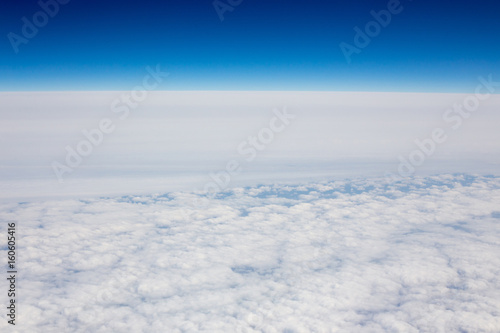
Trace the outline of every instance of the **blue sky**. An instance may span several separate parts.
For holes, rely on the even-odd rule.
[[[58,13],[39,28],[36,35],[19,45],[17,54],[8,37],[10,32],[22,37],[23,16],[33,23],[33,17],[41,8],[37,1],[4,2],[1,11],[0,74],[0,91],[63,90],[128,90],[140,83],[145,74],[144,67],[158,64],[172,75],[161,85],[160,90],[279,90],[469,92],[475,88],[478,76],[495,75],[500,71],[500,6],[497,1],[458,2],[454,1],[401,1],[401,12],[392,15],[390,24],[382,28],[359,53],[353,54],[349,64],[339,46],[342,41],[354,45],[355,27],[363,29],[373,18],[369,12],[388,9],[388,1],[282,1],[244,0],[231,11],[225,12],[221,21],[212,1],[177,0],[173,1],[128,1],[110,2],[73,0],[60,6]]]

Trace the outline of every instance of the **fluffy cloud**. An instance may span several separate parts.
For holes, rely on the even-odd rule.
[[[19,314],[15,332],[334,332],[498,332],[500,328],[500,256],[500,178],[464,175],[439,175],[388,184],[377,178],[290,185],[270,185],[231,189],[219,194],[206,209],[193,208],[191,204],[197,193],[173,192],[162,195],[114,197],[85,200],[72,200],[3,204],[0,208],[0,219],[17,221],[19,237]],[[6,331],[8,324],[3,319],[0,328]]]

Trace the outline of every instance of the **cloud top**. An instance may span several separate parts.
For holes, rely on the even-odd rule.
[[[264,332],[289,332],[378,331],[495,332],[500,327],[499,306],[500,228],[500,178],[446,174],[437,176],[411,179],[389,185],[383,179],[371,178],[302,184],[270,185],[236,188],[220,193],[204,211],[189,205],[198,194],[187,192],[173,192],[160,195],[112,197],[88,200],[65,200],[1,205],[1,220],[17,220],[22,238],[19,249],[21,264],[18,331],[69,332],[189,332],[205,331]],[[6,329],[6,321],[0,321],[0,327]]]

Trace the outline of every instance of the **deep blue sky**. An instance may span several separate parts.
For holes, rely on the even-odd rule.
[[[358,54],[353,54],[349,65],[338,45],[342,42],[353,44],[355,26],[362,28],[373,19],[369,11],[387,9],[387,1],[343,1],[244,0],[230,12],[226,12],[221,22],[211,0],[117,1],[73,0],[60,7],[59,13],[48,21],[28,43],[19,45],[19,53],[15,53],[7,36],[10,31],[22,36],[23,16],[31,20],[40,7],[36,1],[3,0],[0,12],[0,91],[46,90],[128,90],[142,81],[145,66],[159,64],[171,74],[159,90],[313,90],[466,92],[475,89],[478,76],[491,74],[500,80],[500,1],[441,1],[401,0],[403,10]]]

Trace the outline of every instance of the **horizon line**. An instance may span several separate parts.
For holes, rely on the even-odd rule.
[[[148,90],[149,93],[159,93],[163,92],[174,93],[245,93],[332,93],[355,94],[364,94],[368,93],[373,94],[437,94],[442,95],[447,94],[451,95],[475,93],[473,91],[469,92],[445,92],[399,91],[363,91],[323,90]],[[0,94],[34,93],[101,93],[124,92],[132,91],[135,89],[128,89],[124,90],[26,90],[4,91],[0,90]],[[500,95],[500,91],[499,93],[490,93],[493,95]]]

